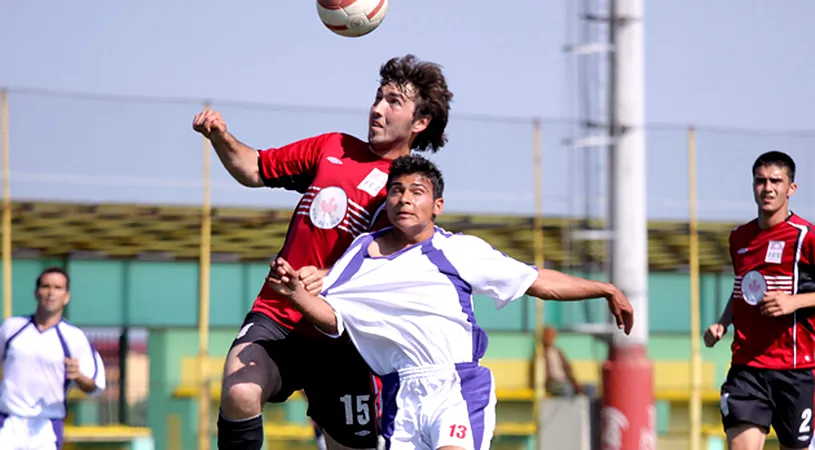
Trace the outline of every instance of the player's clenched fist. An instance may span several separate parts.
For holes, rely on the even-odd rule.
[[[227,131],[226,125],[220,113],[207,109],[194,116],[193,125],[193,129],[211,140],[215,137],[223,136]]]
[[[305,287],[303,281],[300,279],[298,271],[294,270],[291,266],[285,259],[278,257],[270,264],[271,270],[267,277],[267,281],[274,291],[279,294],[288,297],[301,287]]]
[[[323,280],[327,271],[323,270],[320,270],[314,266],[305,266],[298,270],[298,276],[308,292],[313,295],[319,295],[322,289]]]
[[[726,328],[721,323],[717,323],[712,325],[705,331],[704,338],[704,342],[707,347],[712,347],[723,337],[726,332]]]
[[[65,364],[65,375],[68,380],[74,380],[78,378],[80,374],[79,369],[79,363],[78,359],[74,358],[65,358],[64,362]]]

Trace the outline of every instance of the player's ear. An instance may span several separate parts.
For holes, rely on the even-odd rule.
[[[69,292],[67,293],[66,294],[65,299],[63,303],[63,307],[67,306],[70,301],[71,297],[70,292]]]
[[[797,183],[793,182],[791,182],[789,186],[787,196],[790,196],[794,194],[797,190]]]
[[[443,198],[439,198],[434,200],[433,216],[437,216],[441,214],[442,214],[444,207],[444,200]]]
[[[422,132],[426,129],[430,122],[430,117],[424,116],[418,119],[414,120],[411,131],[415,134],[418,134]]]

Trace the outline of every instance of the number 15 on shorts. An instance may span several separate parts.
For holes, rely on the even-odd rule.
[[[363,426],[368,424],[370,420],[370,412],[369,403],[370,395],[359,395],[355,396],[349,395],[340,396],[340,402],[343,404],[345,412],[346,425],[358,425]],[[355,397],[356,402],[352,401]]]

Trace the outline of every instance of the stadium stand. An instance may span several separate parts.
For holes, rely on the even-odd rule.
[[[33,251],[42,256],[62,256],[80,251],[95,253],[102,257],[127,258],[146,253],[159,253],[175,259],[196,259],[199,253],[200,210],[194,207],[131,205],[95,205],[35,202],[13,202],[12,236],[14,249],[18,252]],[[212,213],[212,253],[232,255],[235,260],[252,261],[267,261],[272,250],[283,241],[291,211],[230,208],[215,208]],[[532,245],[532,218],[517,216],[488,216],[445,214],[438,219],[439,225],[453,232],[463,232],[479,236],[516,258],[525,261],[534,261]],[[687,264],[687,224],[652,221],[649,225],[649,262],[651,271],[681,271]],[[709,224],[700,224],[700,267],[703,272],[720,272],[729,265],[727,242],[732,224]],[[555,267],[574,264],[564,246],[564,235],[578,224],[570,219],[548,218],[543,221],[544,233],[544,253],[547,263]],[[590,262],[600,263],[605,258],[603,245],[591,245],[587,256]],[[602,224],[590,222],[589,226],[599,228]]]

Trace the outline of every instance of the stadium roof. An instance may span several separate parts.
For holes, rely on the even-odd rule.
[[[180,260],[199,258],[201,208],[178,206],[155,206],[132,204],[77,204],[34,202],[12,202],[12,246],[16,255],[101,258],[175,259]],[[227,260],[266,261],[281,247],[292,211],[213,207],[212,240],[213,261]],[[480,236],[505,253],[527,262],[534,262],[532,217],[519,217],[448,214],[439,217],[438,224],[451,231],[468,233]],[[579,223],[570,219],[546,218],[544,222],[544,258],[548,266],[559,268],[578,268],[581,260],[596,267],[604,260],[604,241],[577,241],[566,239]],[[689,242],[686,223],[650,222],[649,227],[649,262],[651,271],[681,271],[687,268]],[[729,270],[728,235],[733,224],[702,223],[700,227],[700,266],[702,271],[719,272]],[[581,246],[588,257],[581,259]]]

